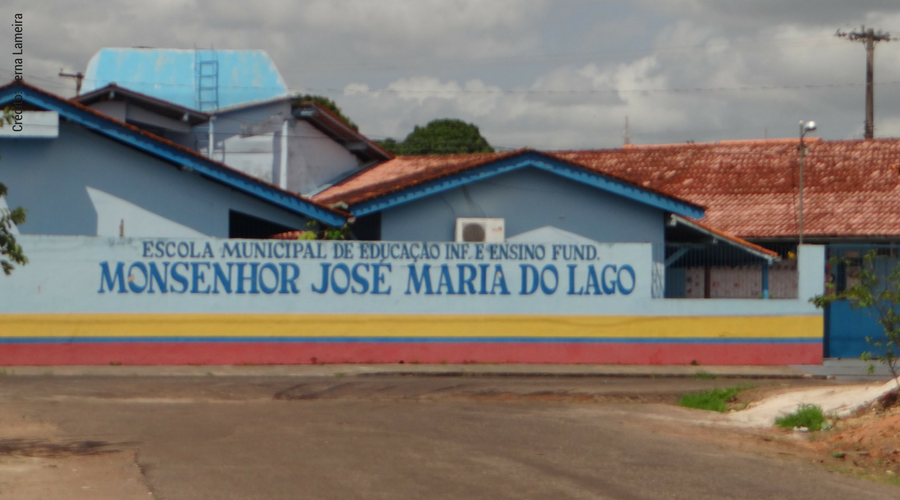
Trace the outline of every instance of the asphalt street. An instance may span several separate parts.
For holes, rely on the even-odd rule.
[[[796,499],[860,498],[897,499],[900,488],[831,472],[788,455],[782,458],[731,443],[701,438],[712,431],[706,414],[670,406],[684,392],[743,383],[732,379],[477,377],[322,376],[312,377],[68,377],[48,376],[0,376],[0,417],[34,426],[27,439],[0,438],[0,464],[18,455],[32,456],[25,448],[63,443],[68,451],[43,454],[60,464],[91,460],[89,450],[101,452],[104,460],[132,461],[141,485],[154,498],[167,500],[232,499],[555,499],[566,498],[657,499],[783,498]],[[809,385],[835,383],[821,380],[756,380],[756,384]],[[15,486],[12,476],[0,477],[0,497]],[[112,473],[103,481],[126,481],[125,476]]]

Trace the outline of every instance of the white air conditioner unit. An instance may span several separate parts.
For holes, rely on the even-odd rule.
[[[502,218],[457,218],[456,223],[455,242],[505,242],[505,220]]]

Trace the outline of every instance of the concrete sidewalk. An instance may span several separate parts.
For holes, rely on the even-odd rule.
[[[882,363],[876,362],[872,363],[873,370],[872,374],[868,373],[870,363],[857,358],[835,359],[825,359],[821,365],[810,365],[798,366],[792,367],[818,377],[821,376],[830,377],[839,380],[868,381],[886,381],[894,378],[888,367]]]
[[[393,364],[351,365],[330,364],[326,365],[270,365],[236,366],[41,366],[4,367],[0,374],[23,376],[214,376],[302,377],[319,376],[325,377],[342,376],[433,376],[536,377],[699,377],[707,375],[726,378],[766,378],[771,379],[826,378],[829,374],[801,367],[779,366],[702,366],[680,365],[658,366],[648,365],[580,365],[524,364],[466,364],[460,365],[440,364]]]

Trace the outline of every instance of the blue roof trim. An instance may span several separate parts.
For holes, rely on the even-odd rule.
[[[583,184],[591,186],[664,211],[692,218],[702,218],[706,212],[698,207],[639,187],[628,183],[533,152],[500,160],[446,177],[414,186],[351,206],[351,213],[355,216],[362,216],[406,203],[475,182],[527,167],[537,168]]]
[[[100,117],[87,113],[68,103],[35,91],[26,86],[8,87],[0,92],[0,105],[8,104],[18,95],[22,95],[31,104],[50,110],[57,111],[62,116],[85,127],[192,170],[206,177],[254,196],[280,207],[317,220],[331,226],[342,226],[346,221],[344,217],[264,184],[237,172],[224,169],[195,155],[184,152]]]

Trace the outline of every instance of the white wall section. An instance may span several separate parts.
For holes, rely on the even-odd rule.
[[[149,211],[125,200],[91,187],[85,187],[97,213],[97,236],[123,237],[161,237],[194,238],[208,236],[195,230]]]

